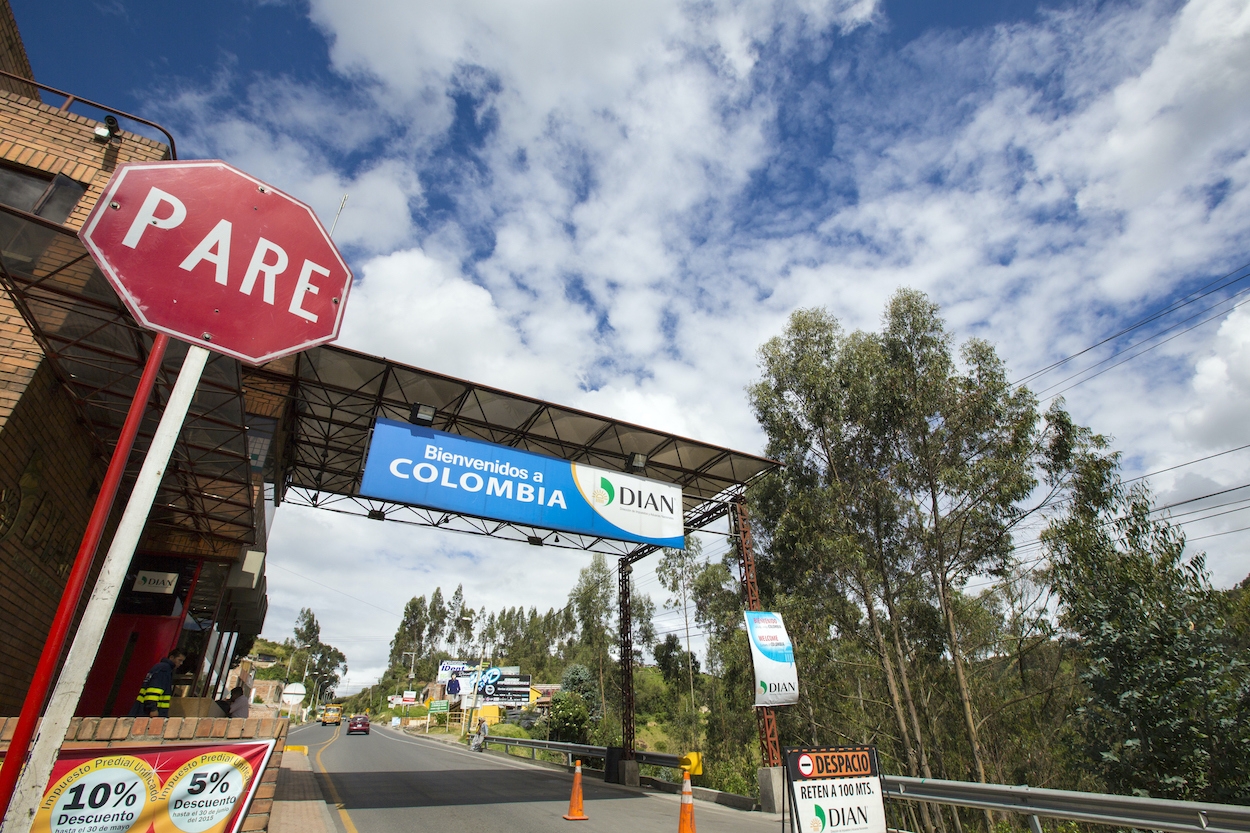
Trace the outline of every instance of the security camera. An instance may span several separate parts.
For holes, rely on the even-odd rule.
[[[103,126],[95,128],[94,132],[94,136],[98,141],[107,142],[120,143],[120,126],[118,120],[112,115],[106,115]]]

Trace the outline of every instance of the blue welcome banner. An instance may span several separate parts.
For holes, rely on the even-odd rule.
[[[680,486],[588,466],[402,422],[378,418],[374,428],[360,491],[362,496],[559,531],[674,548],[684,548],[683,506]]]

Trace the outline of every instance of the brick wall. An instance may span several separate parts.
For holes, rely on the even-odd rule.
[[[8,0],[0,0],[0,69],[27,78],[33,79],[33,73]],[[37,88],[0,76],[0,89],[32,97],[37,97]]]
[[[69,398],[43,360],[43,352],[6,292],[0,292],[0,618],[5,624],[4,638],[0,640],[0,714],[18,714],[106,466]],[[121,145],[100,143],[92,135],[97,122],[4,89],[0,84],[0,158],[10,164],[66,176],[83,184],[87,190],[65,225],[79,229],[118,163],[167,158],[168,147],[152,140],[123,132]],[[22,49],[7,1],[0,0],[0,69]]]
[[[6,292],[0,292],[0,432],[7,422],[23,393],[27,388],[43,358],[42,350],[32,335],[29,328]]]
[[[105,144],[94,139],[93,132],[99,123],[85,117],[62,111],[18,94],[0,89],[0,159],[14,165],[35,169],[51,174],[62,174],[84,185],[86,191],[65,225],[78,229],[98,199],[116,166],[121,162],[160,160],[168,157],[168,147],[151,139],[123,132],[121,145]],[[6,293],[0,293],[0,432],[5,425],[14,406],[32,377],[42,353],[22,318]],[[0,0],[0,55],[3,51],[5,12],[12,19],[6,2]]]
[[[106,466],[79,420],[75,408],[47,365],[39,366],[0,435],[0,607],[5,627],[0,647],[0,714],[17,715],[54,614]]]
[[[168,744],[207,743],[235,740],[276,740],[274,751],[264,772],[241,830],[247,833],[267,830],[288,727],[287,719],[267,719],[189,718],[75,718],[71,721],[63,748],[147,746]],[[0,718],[0,752],[6,752],[17,723],[17,718]]]
[[[60,173],[87,186],[87,192],[65,225],[76,229],[80,227],[118,164],[133,161],[150,161],[168,158],[168,147],[154,140],[123,131],[120,144],[105,143],[94,139],[94,130],[101,122],[61,110],[13,93],[0,92],[0,160],[53,174]]]

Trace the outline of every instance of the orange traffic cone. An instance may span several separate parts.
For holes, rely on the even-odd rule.
[[[577,760],[576,765],[568,813],[562,817],[567,820],[588,820],[588,817],[584,813],[582,783],[581,760]]]
[[[693,806],[693,796],[689,772],[684,772],[681,800],[678,833],[696,833]]]

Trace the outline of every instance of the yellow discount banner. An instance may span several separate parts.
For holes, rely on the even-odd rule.
[[[60,833],[132,833],[141,833],[150,827],[150,812],[158,799],[156,774],[148,762],[136,756],[114,754],[101,756],[79,763],[58,777],[54,776],[34,819],[32,831]]]
[[[114,749],[63,749],[34,821],[31,833],[225,833],[239,830],[276,742],[272,741],[197,745],[176,745]]]

